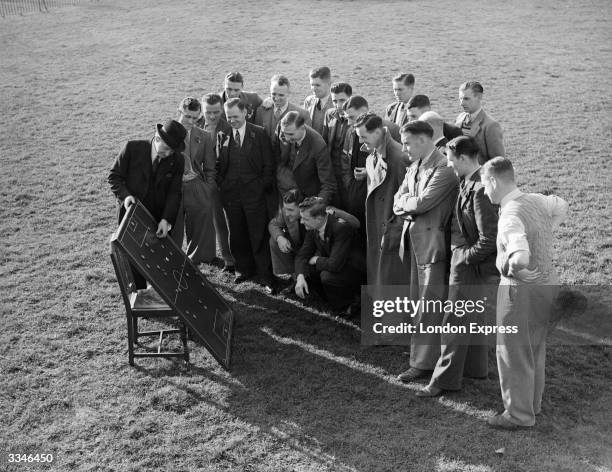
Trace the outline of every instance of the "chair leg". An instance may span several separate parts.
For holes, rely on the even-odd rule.
[[[133,339],[135,344],[139,346],[139,340],[138,321],[138,317],[136,316],[132,316],[132,323]]]
[[[134,366],[134,325],[133,321],[135,317],[133,317],[128,311],[127,316],[128,340],[128,354],[129,362],[130,366]]]
[[[183,350],[185,363],[189,365],[189,353],[187,337],[187,329],[185,323],[181,321],[181,337],[183,345]]]

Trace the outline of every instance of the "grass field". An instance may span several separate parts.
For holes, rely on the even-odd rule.
[[[247,78],[246,88],[266,95],[270,75],[283,72],[293,83],[293,102],[299,103],[308,92],[307,70],[320,64],[330,65],[335,79],[348,81],[379,111],[393,100],[389,78],[403,70],[417,76],[416,92],[431,96],[434,108],[450,121],[458,114],[457,87],[464,80],[476,78],[484,84],[487,109],[502,123],[509,157],[516,163],[520,185],[529,190],[556,192],[571,204],[571,218],[558,230],[557,262],[563,283],[607,285],[612,281],[611,178],[612,7],[608,0],[481,2],[474,1],[258,1],[230,4],[219,0],[150,2],[104,0],[0,19],[0,128],[2,132],[0,191],[1,278],[0,387],[0,470],[235,471],[581,471],[612,471],[611,363],[609,346],[551,346],[543,411],[534,430],[512,433],[489,430],[483,419],[502,405],[494,364],[488,381],[466,381],[463,392],[425,401],[413,397],[418,384],[402,385],[393,379],[409,362],[402,347],[361,348],[358,329],[291,299],[265,296],[255,285],[232,286],[230,278],[209,267],[205,272],[236,308],[237,324],[232,373],[222,370],[201,345],[194,345],[190,371],[169,361],[141,360],[136,368],[128,367],[125,317],[109,257],[108,239],[115,226],[115,204],[105,179],[113,159],[125,140],[150,137],[154,124],[171,116],[183,96],[220,90],[223,74],[238,68]],[[6,453],[53,453],[53,465],[8,465]],[[594,319],[595,327],[609,327],[610,320]]]

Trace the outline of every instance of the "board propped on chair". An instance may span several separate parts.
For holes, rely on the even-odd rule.
[[[223,367],[230,368],[234,313],[223,298],[171,238],[158,238],[155,234],[157,227],[155,220],[141,203],[137,202],[129,208],[117,230],[111,238],[111,245],[116,245],[125,253],[131,262],[164,300],[185,322],[194,336],[203,343],[208,350]]]

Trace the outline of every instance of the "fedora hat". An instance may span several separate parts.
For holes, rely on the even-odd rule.
[[[177,152],[182,152],[185,148],[184,140],[187,134],[187,132],[183,125],[174,120],[168,120],[164,125],[160,124],[157,124],[157,131],[159,135],[168,146]]]

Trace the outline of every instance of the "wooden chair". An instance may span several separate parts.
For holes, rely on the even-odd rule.
[[[130,263],[124,251],[115,245],[111,243],[111,258],[120,288],[126,311],[127,319],[129,365],[134,366],[134,357],[182,357],[187,364],[189,363],[189,352],[187,342],[187,335],[185,323],[166,303],[161,300],[157,304],[145,303],[143,291],[139,292],[136,288]],[[177,320],[180,328],[149,331],[138,331],[138,318],[150,319],[169,318]],[[139,344],[138,339],[144,336],[159,336],[157,352],[135,352],[135,345]],[[183,347],[182,352],[162,351],[163,335],[180,334]]]

